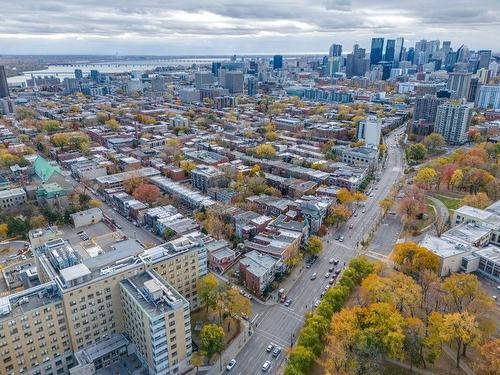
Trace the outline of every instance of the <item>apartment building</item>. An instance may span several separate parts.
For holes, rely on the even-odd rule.
[[[205,243],[212,239],[198,231],[150,249],[145,249],[142,244],[134,239],[122,240],[102,247],[91,256],[80,246],[75,247],[58,236],[57,227],[29,232],[41,285],[0,299],[0,374],[16,375],[22,373],[42,375],[56,374],[91,375],[96,373],[99,369],[116,362],[133,353],[139,360],[150,375],[183,373],[190,368],[191,342],[189,311],[199,306],[196,289],[198,279],[207,274],[207,249]],[[146,340],[152,332],[154,340]],[[162,335],[158,334],[161,325]]]
[[[18,206],[24,204],[27,200],[27,196],[25,190],[21,188],[16,188],[0,191],[0,209],[6,209],[12,207]]]

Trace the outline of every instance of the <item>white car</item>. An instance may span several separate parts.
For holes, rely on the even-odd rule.
[[[316,308],[321,304],[321,300],[317,300],[314,304],[314,308],[315,306]]]
[[[265,361],[262,367],[262,371],[264,372],[267,372],[271,366],[271,362],[270,361],[266,361],[266,363]]]
[[[236,364],[236,360],[234,359],[232,359],[228,364],[226,368],[227,372],[228,371],[232,370],[235,366]]]

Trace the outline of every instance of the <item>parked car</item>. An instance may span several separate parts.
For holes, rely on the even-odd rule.
[[[325,275],[325,278],[329,279],[328,278],[330,277],[330,273],[328,271]]]
[[[284,306],[289,307],[291,305],[292,301],[291,299],[287,299],[284,304]]]
[[[335,279],[333,277],[329,280],[329,284],[332,285],[334,283]]]
[[[332,265],[330,268],[329,266],[329,270],[330,274],[332,272],[334,272],[334,268]]]
[[[236,361],[235,359],[231,359],[231,360],[228,364],[226,368],[227,372],[228,371],[232,370],[235,366],[236,365]]]
[[[283,295],[280,299],[280,303],[284,303],[287,299],[287,295]]]
[[[281,348],[280,347],[276,347],[274,350],[272,355],[274,356],[272,357],[276,357],[275,358],[279,356],[281,352]]]
[[[335,259],[334,261],[334,265],[338,265],[339,261],[340,260]]]
[[[340,237],[338,234],[335,238],[335,240],[339,240],[340,238]]]
[[[352,229],[353,228],[353,224],[351,224],[353,223],[349,224],[349,229]]]
[[[269,369],[271,365],[270,361],[266,361],[266,363],[265,361],[262,367],[262,371],[264,372],[267,372]]]
[[[333,258],[332,257],[329,261],[330,264],[334,263],[335,259]]]
[[[335,274],[337,275],[340,274],[341,270],[340,268],[339,268],[335,270]]]
[[[315,306],[316,308],[321,304],[321,300],[317,300],[314,304],[314,308]]]
[[[344,240],[344,236],[341,236],[339,240],[341,242],[345,241]]]
[[[274,344],[272,343],[270,343],[267,347],[266,351],[269,352],[271,352],[273,349],[274,348]]]

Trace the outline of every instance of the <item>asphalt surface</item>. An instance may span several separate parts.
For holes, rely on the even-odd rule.
[[[264,305],[252,303],[252,314],[250,318],[252,334],[235,358],[237,362],[231,373],[238,375],[261,373],[261,368],[264,362],[268,360],[272,363],[268,373],[275,374],[286,357],[286,350],[295,341],[304,321],[305,311],[313,309],[314,302],[320,299],[321,293],[328,284],[328,280],[325,276],[330,266],[329,259],[334,258],[340,261],[337,267],[342,267],[361,252],[361,247],[356,244],[368,236],[372,228],[381,217],[379,202],[388,195],[392,186],[401,178],[403,171],[403,161],[401,149],[397,146],[389,147],[397,144],[396,137],[403,132],[401,128],[394,131],[387,137],[385,142],[388,146],[388,157],[384,167],[380,167],[379,180],[372,191],[374,197],[369,197],[365,203],[365,212],[360,208],[357,216],[352,216],[348,222],[340,229],[329,233],[323,238],[325,249],[319,256],[319,258],[309,269],[302,267],[299,278],[286,293],[292,301],[290,308],[280,304]],[[283,350],[278,358],[274,358],[265,350],[271,342],[280,346]],[[223,356],[224,366],[230,360],[231,352]],[[345,237],[343,243],[334,239],[338,234]],[[313,273],[317,274],[316,280],[310,280]],[[353,228],[349,229],[351,223]]]

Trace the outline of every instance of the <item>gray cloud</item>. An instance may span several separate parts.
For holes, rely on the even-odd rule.
[[[296,0],[238,0],[197,0],[143,0],[70,0],[18,0],[3,2],[0,17],[0,51],[4,53],[31,53],[30,48],[36,50],[40,42],[51,49],[46,52],[62,53],[71,50],[79,45],[96,53],[107,53],[94,48],[119,48],[121,53],[134,53],[152,45],[158,50],[177,48],[163,53],[193,53],[189,48],[206,47],[219,48],[212,53],[219,53],[221,41],[235,50],[243,50],[252,46],[261,46],[252,52],[260,52],[277,44],[282,52],[290,52],[302,45],[310,52],[327,50],[328,40],[351,44],[355,41],[368,41],[371,34],[381,34],[390,37],[405,35],[410,39],[423,37],[431,39],[451,39],[477,46],[500,49],[496,36],[500,30],[500,10],[497,0],[454,0],[452,5],[449,0]]]

